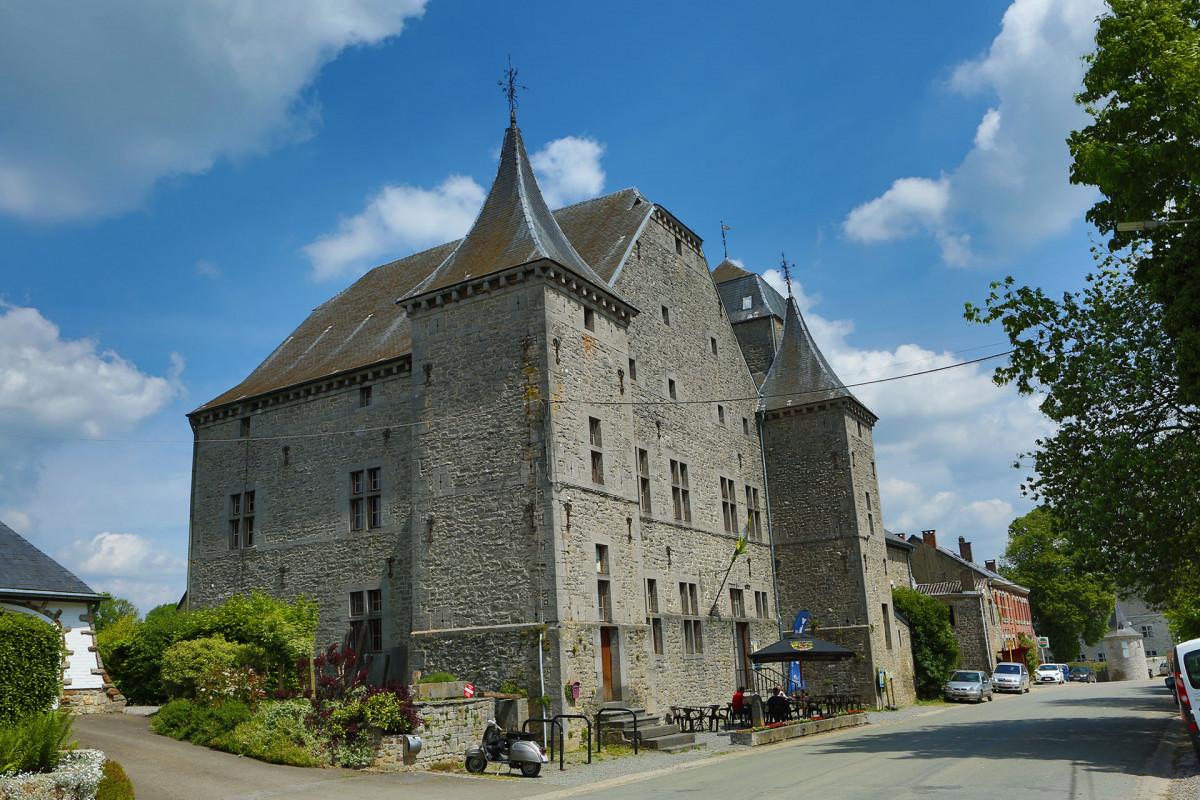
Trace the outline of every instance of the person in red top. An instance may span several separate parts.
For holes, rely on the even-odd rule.
[[[732,711],[739,713],[745,708],[744,692],[746,687],[739,686],[732,699]]]

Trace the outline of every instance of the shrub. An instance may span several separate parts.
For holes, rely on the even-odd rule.
[[[44,711],[51,707],[60,694],[61,669],[65,651],[61,633],[58,628],[26,613],[0,611],[0,725],[9,725],[26,716]]]
[[[68,741],[72,732],[73,720],[70,714],[58,711],[49,711],[28,716],[11,725],[0,727],[0,773],[40,773],[53,771],[61,759],[63,750],[73,749],[76,743]]]
[[[217,704],[230,699],[254,706],[267,697],[264,678],[248,666],[217,668],[199,677],[196,681],[196,697],[199,701],[211,704]]]
[[[171,645],[163,655],[160,676],[163,689],[170,697],[196,697],[197,680],[218,672],[230,669],[238,663],[244,646],[229,642],[219,634],[211,637],[179,641]]]
[[[179,698],[165,705],[151,719],[151,728],[156,733],[203,746],[213,746],[215,741],[252,717],[250,707],[238,700],[229,700],[214,706]]]
[[[106,760],[102,767],[102,776],[97,788],[95,800],[135,800],[135,795],[132,784],[122,767],[117,761]]]
[[[268,762],[297,766],[322,766],[328,762],[321,752],[322,748],[320,740],[308,727],[314,713],[311,703],[305,699],[263,703],[252,718],[216,739],[215,746],[223,750]]]
[[[911,640],[918,698],[931,699],[940,697],[945,679],[957,665],[959,652],[958,645],[949,621],[949,609],[940,602],[917,591],[906,587],[897,587],[892,590],[894,609],[908,621],[911,627]]]
[[[438,671],[428,675],[422,676],[419,681],[419,684],[449,682],[456,682],[457,678],[453,674],[442,671]]]
[[[127,619],[137,620],[139,612],[136,606],[131,602],[125,599],[115,597],[105,591],[99,594],[105,598],[100,603],[95,613],[92,626],[94,631],[98,634],[120,620]]]
[[[125,696],[134,704],[151,705],[162,703],[170,699],[161,682],[161,667],[163,654],[177,640],[183,638],[187,614],[177,610],[173,604],[165,604],[150,610],[142,622],[136,625],[129,634],[109,644],[110,653],[105,665],[110,677]]]

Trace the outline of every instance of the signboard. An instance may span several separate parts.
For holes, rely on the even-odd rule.
[[[465,698],[470,698],[474,697],[475,693],[475,688],[472,683],[465,683],[464,686],[463,693]]]
[[[791,649],[798,651],[806,651],[812,649],[815,644],[811,641],[792,641],[790,644]]]
[[[1037,636],[1037,646],[1041,648],[1049,648],[1049,640],[1047,636]]]

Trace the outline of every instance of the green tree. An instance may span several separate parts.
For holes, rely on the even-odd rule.
[[[1114,609],[1115,595],[1109,581],[1081,570],[1070,546],[1057,531],[1057,522],[1051,510],[1043,506],[1013,521],[1008,528],[1008,542],[1000,572],[1007,578],[1030,589],[1030,608],[1035,630],[1041,635],[1049,637],[1052,652],[1059,663],[1075,660],[1081,641],[1090,646],[1099,641],[1107,631],[1107,622]]]
[[[1120,255],[1098,254],[1099,268],[1082,292],[1065,294],[1058,302],[1037,289],[1015,286],[1011,278],[994,285],[983,309],[967,303],[966,317],[979,323],[1001,323],[1014,349],[1008,364],[995,370],[994,382],[1014,385],[1024,394],[1043,394],[1040,410],[1057,425],[1054,433],[1036,441],[1036,450],[1028,455],[1034,470],[1022,486],[1028,495],[1054,509],[1057,533],[1071,553],[1078,571],[1107,575],[1120,590],[1135,592],[1153,606],[1167,603],[1176,587],[1200,574],[1200,527],[1194,510],[1200,506],[1200,411],[1180,397],[1177,364],[1162,325],[1162,309],[1147,288],[1130,278],[1139,251]]]
[[[910,624],[917,694],[920,699],[932,699],[940,697],[947,677],[958,666],[959,648],[950,623],[949,609],[940,602],[917,591],[906,587],[897,587],[892,590],[894,610]]]
[[[153,705],[161,703],[168,697],[161,680],[161,665],[164,652],[180,637],[186,623],[186,613],[177,610],[175,604],[168,603],[150,610],[143,621],[134,625],[128,635],[116,641],[107,643],[109,655],[105,666],[114,683],[131,702],[138,705]],[[122,626],[114,625],[114,630]]]
[[[1149,255],[1139,263],[1136,277],[1164,307],[1161,321],[1171,338],[1178,362],[1183,395],[1194,403],[1200,401],[1200,224],[1167,226],[1143,233],[1116,232],[1118,222],[1161,218],[1192,219],[1200,217],[1200,41],[1200,0],[1107,0],[1108,13],[1100,18],[1095,51],[1085,58],[1088,68],[1077,100],[1084,105],[1093,122],[1067,139],[1073,156],[1072,183],[1097,186],[1104,196],[1087,215],[1102,232],[1114,234],[1109,246],[1116,251],[1129,245],[1134,237],[1147,236],[1151,244]]]
[[[139,616],[139,611],[133,603],[125,599],[116,597],[107,592],[99,592],[105,599],[100,603],[94,618],[93,627],[97,634],[123,618],[131,617],[135,619]]]
[[[46,711],[59,696],[61,689],[61,670],[66,653],[62,631],[57,627],[32,615],[14,611],[0,610],[0,728],[11,726],[20,719]],[[4,762],[0,759],[0,770],[4,769]]]

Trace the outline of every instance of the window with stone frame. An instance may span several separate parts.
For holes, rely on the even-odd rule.
[[[631,384],[636,384],[638,380],[637,369],[637,361],[633,358],[628,358],[628,375]]]
[[[670,459],[670,465],[674,518],[679,521],[690,522],[692,518],[690,504],[690,495],[688,477],[688,467],[686,463]]]
[[[598,607],[599,619],[603,622],[612,622],[612,608],[611,585],[609,580],[597,580]]]
[[[651,513],[651,497],[650,480],[648,458],[648,452],[644,449],[638,448],[636,452],[639,492],[640,503],[641,511],[645,513]]]
[[[591,448],[591,470],[592,482],[599,485],[604,485],[604,477],[601,421],[597,418],[589,417],[589,441]]]
[[[724,529],[729,532],[738,532],[736,492],[734,481],[721,477],[720,483]]]
[[[746,617],[745,609],[744,594],[742,589],[736,588],[730,588],[729,592],[730,596],[730,601],[731,615],[734,617]]]
[[[595,544],[595,570],[598,575],[610,575],[609,558],[609,549],[607,545],[601,544]]]
[[[350,530],[357,531],[382,527],[381,468],[370,468],[365,470],[351,471],[350,476]]]
[[[754,591],[756,616],[762,618],[770,617],[767,592],[763,591]]]
[[[678,400],[677,389],[677,385],[675,380],[669,378],[667,381],[668,391],[668,395],[671,400]]]
[[[745,486],[745,498],[748,518],[749,538],[755,541],[763,541],[763,536],[759,491],[755,487]]]
[[[230,495],[230,501],[228,525],[230,549],[240,549],[253,547],[255,543],[255,491],[246,491]]]
[[[583,322],[585,330],[594,331],[595,329],[595,313],[593,309],[588,308],[584,308],[584,315]]]
[[[725,409],[723,405],[717,404],[717,410],[718,424],[725,426]]]
[[[359,388],[359,408],[364,408],[369,407],[372,403],[373,390],[371,385],[367,385]]]
[[[684,647],[684,653],[690,655],[704,653],[702,621],[699,617],[698,597],[697,584],[682,581],[679,585],[682,620],[682,632]]]
[[[251,434],[251,417],[244,417],[240,419],[239,436],[243,438],[249,437]]]
[[[653,648],[653,652],[657,655],[665,655],[662,619],[658,615],[660,610],[657,585],[656,579],[648,578],[645,583],[646,591],[646,610],[648,615],[647,622],[650,628]]]
[[[884,633],[887,650],[893,649],[893,642],[891,620],[889,605],[885,603],[882,606],[882,615],[884,627]]]
[[[749,418],[743,416],[742,420],[743,424],[743,433],[746,437],[750,435],[750,425]]]
[[[367,653],[380,653],[383,649],[382,620],[382,589],[362,590],[349,592],[350,646],[357,651],[361,648]]]

